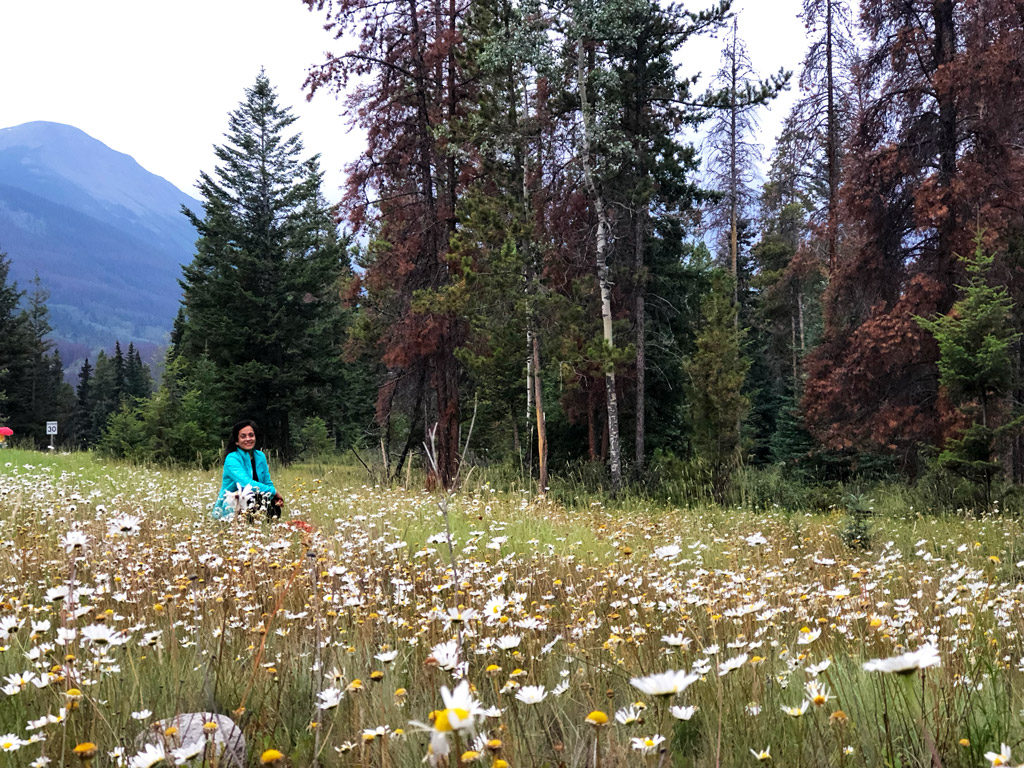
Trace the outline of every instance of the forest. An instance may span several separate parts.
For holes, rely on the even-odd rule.
[[[306,155],[298,122],[262,71],[231,114],[215,171],[201,177],[202,216],[187,212],[199,232],[194,259],[182,272],[183,297],[157,387],[131,343],[82,366],[73,392],[46,341],[45,289],[17,290],[0,263],[0,373],[0,411],[17,434],[38,434],[48,414],[61,413],[70,425],[58,443],[140,461],[208,466],[216,461],[228,426],[242,416],[255,418],[278,461],[347,456],[384,481],[422,472],[429,487],[452,487],[472,467],[542,489],[572,480],[592,488],[780,504],[826,505],[882,478],[913,486],[935,508],[983,510],[1020,506],[1017,487],[1024,479],[1024,89],[1024,3],[1009,0],[804,0],[807,50],[798,72],[760,73],[747,54],[728,2],[694,7],[648,0],[478,0],[303,0],[335,36],[336,49],[308,75],[309,98],[338,100],[367,140],[337,207],[326,203],[319,157]],[[761,177],[757,115],[785,87],[799,91]],[[711,34],[722,44],[718,63],[692,60],[692,41]],[[715,67],[712,84],[698,89],[697,73]]]

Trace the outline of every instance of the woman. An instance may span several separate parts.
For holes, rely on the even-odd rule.
[[[278,494],[270,476],[268,464],[264,453],[256,449],[256,424],[250,420],[243,420],[233,426],[225,452],[222,483],[218,499],[213,509],[213,515],[220,520],[236,512],[245,511],[251,523],[257,510],[265,511],[268,519],[280,517],[284,499]]]

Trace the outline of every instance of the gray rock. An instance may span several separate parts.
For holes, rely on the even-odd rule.
[[[241,730],[230,717],[218,714],[201,712],[179,714],[153,723],[136,740],[136,746],[140,749],[150,743],[164,746],[168,753],[172,750],[200,741],[208,742],[211,737],[204,729],[204,725],[209,722],[215,722],[217,727],[213,732],[212,738],[218,757],[215,764],[220,768],[244,768],[246,752],[245,738]],[[173,727],[177,729],[169,734],[166,732]]]

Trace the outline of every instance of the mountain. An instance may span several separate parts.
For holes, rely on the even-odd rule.
[[[180,299],[180,265],[191,260],[197,233],[180,209],[182,205],[201,212],[201,204],[162,178],[147,171],[129,156],[114,150],[75,127],[51,122],[33,122],[0,130],[0,247],[11,259],[11,274],[23,291],[37,272],[50,295],[49,305],[54,338],[60,348],[77,351],[111,347],[115,339],[145,347],[165,345]]]

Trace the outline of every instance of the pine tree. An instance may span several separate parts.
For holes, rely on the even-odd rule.
[[[125,357],[125,395],[129,400],[136,401],[142,400],[150,396],[152,392],[152,377],[148,367],[142,362],[141,354],[131,341]]]
[[[73,444],[83,449],[93,444],[98,436],[93,431],[92,413],[94,406],[93,384],[92,380],[93,368],[88,358],[86,358],[79,371],[78,381],[75,392],[76,397],[75,406],[72,417],[72,427],[71,431]]]
[[[851,73],[857,56],[850,8],[847,0],[804,0],[802,14],[811,43],[802,65],[800,84],[803,95],[791,114],[792,121],[813,145],[815,168],[808,169],[814,198],[814,221],[823,235],[825,258],[829,275],[834,273],[838,264],[840,183],[842,178],[842,145],[849,134],[853,116]]]
[[[939,457],[939,465],[984,486],[985,508],[991,507],[993,480],[1003,469],[997,457],[998,441],[1020,426],[1024,418],[1009,411],[1005,399],[1012,391],[1014,383],[1014,348],[1022,336],[1011,322],[1013,302],[1005,285],[994,284],[992,273],[994,257],[984,251],[979,233],[973,257],[962,259],[968,279],[966,285],[959,287],[961,296],[948,313],[931,319],[917,318],[918,323],[936,338],[939,349],[939,384],[968,424],[957,438],[949,441]]]
[[[760,202],[761,237],[751,250],[752,263],[751,342],[748,347],[752,360],[749,390],[751,395],[753,458],[762,461],[781,461],[788,452],[782,448],[792,442],[797,426],[794,409],[803,387],[803,358],[821,336],[821,296],[824,286],[825,267],[808,242],[810,227],[808,219],[813,203],[806,186],[808,162],[815,154],[814,145],[790,114],[776,146]],[[794,445],[792,456],[803,456],[807,438],[803,436]],[[776,435],[781,428],[788,436]]]
[[[781,71],[767,82],[758,82],[744,42],[739,38],[737,21],[734,17],[730,38],[723,51],[722,62],[715,82],[719,89],[717,111],[711,129],[710,142],[712,153],[710,165],[714,179],[714,187],[721,197],[712,210],[712,218],[724,241],[721,251],[725,254],[733,282],[734,302],[738,304],[741,286],[740,253],[740,231],[751,216],[751,207],[756,197],[753,184],[761,151],[752,138],[757,128],[756,109],[775,97],[787,84],[791,73]]]
[[[996,251],[999,274],[1009,279],[1020,268],[1009,257],[1024,225],[1024,159],[1019,138],[1024,130],[1024,97],[1018,86],[1024,30],[1019,1],[956,2],[952,0],[862,0],[859,7],[868,46],[856,71],[855,89],[861,102],[846,153],[839,226],[849,242],[825,293],[825,329],[822,345],[809,356],[803,407],[815,438],[831,448],[883,449],[901,456],[913,472],[919,446],[940,443],[944,432],[943,400],[938,395],[937,344],[913,318],[947,313],[955,300],[961,266],[954,254],[970,251],[971,230],[977,225],[986,231],[987,248]],[[1019,303],[1021,284],[1014,278],[1010,294]]]
[[[104,350],[100,350],[97,356],[92,375],[89,438],[91,444],[100,439],[110,416],[117,411],[120,405],[120,398],[116,383],[116,377],[114,361]]]
[[[63,380],[63,368],[59,354],[52,350],[53,345],[49,338],[51,329],[47,302],[49,294],[37,275],[27,296],[23,296],[15,289],[1,292],[9,298],[17,295],[25,301],[25,305],[10,324],[12,336],[1,343],[9,346],[9,357],[1,365],[6,365],[8,371],[6,384],[0,381],[0,392],[6,395],[6,421],[17,433],[40,445],[46,442],[45,427],[46,421],[55,420],[63,424],[62,436],[68,430],[73,394]]]
[[[353,0],[340,3],[306,0],[308,6],[326,12],[328,28],[349,47],[312,72],[307,83],[313,92],[324,86],[340,90],[354,77],[362,83],[348,99],[352,122],[366,131],[368,147],[349,168],[348,191],[342,205],[356,230],[365,226],[371,237],[360,282],[366,289],[362,299],[369,339],[374,343],[388,374],[378,382],[377,413],[385,465],[389,462],[392,416],[403,413],[410,427],[404,445],[418,442],[417,422],[423,419],[422,429],[433,429],[437,472],[430,475],[430,482],[448,487],[458,471],[462,372],[454,353],[465,336],[462,319],[436,310],[436,302],[417,300],[450,285],[449,242],[457,227],[457,210],[466,179],[473,175],[474,147],[458,142],[457,123],[465,117],[477,83],[464,72],[466,40],[462,31],[473,4],[426,0]]]
[[[338,292],[341,275],[348,269],[346,248],[339,239],[329,211],[320,194],[321,177],[317,158],[302,160],[301,136],[289,130],[297,119],[280,104],[266,75],[261,72],[237,109],[230,114],[226,144],[214,148],[220,162],[213,177],[203,172],[199,186],[204,202],[203,218],[183,209],[200,233],[193,262],[183,269],[183,312],[175,326],[172,359],[180,358],[187,368],[205,356],[215,368],[223,399],[217,404],[228,421],[243,417],[255,418],[261,427],[261,440],[286,458],[291,452],[291,420],[321,405],[337,376],[340,337]]]
[[[18,407],[11,399],[16,382],[23,376],[31,345],[26,316],[19,309],[22,293],[13,282],[8,282],[10,262],[6,254],[0,250],[0,420],[6,427],[12,416],[11,410]]]
[[[126,382],[127,365],[119,340],[116,339],[114,353],[112,359],[114,382],[114,396],[116,401],[120,404],[125,398],[127,393]]]
[[[711,277],[711,289],[702,302],[702,324],[696,340],[696,349],[686,366],[690,399],[693,451],[708,467],[713,491],[718,501],[723,499],[731,472],[739,462],[741,446],[741,425],[749,407],[749,400],[742,392],[750,364],[742,354],[742,333],[736,330],[736,309],[732,300],[733,291],[730,278],[722,270],[716,270]]]

